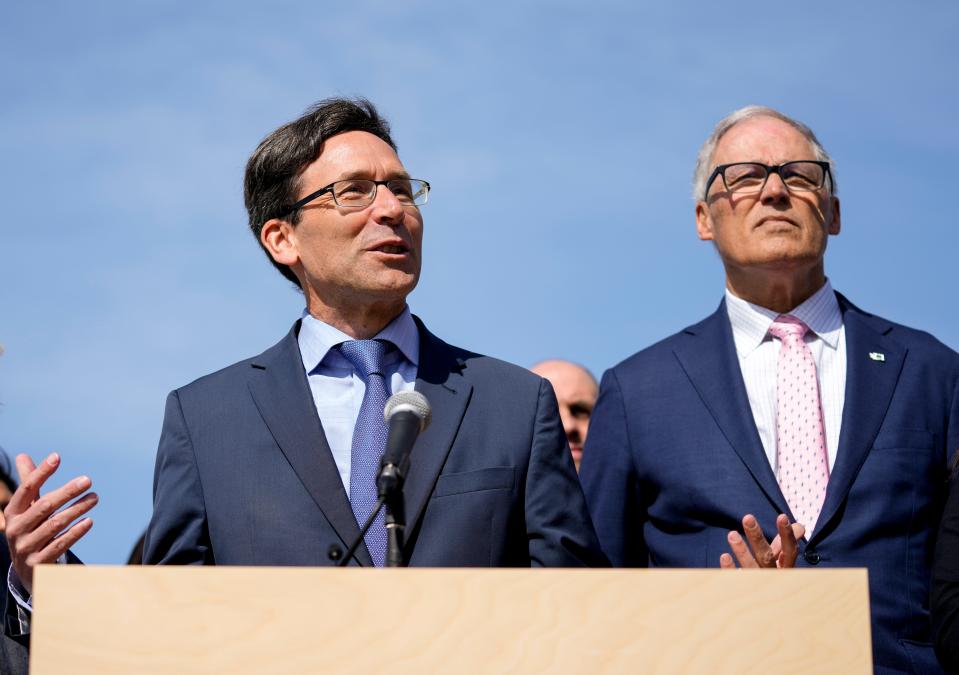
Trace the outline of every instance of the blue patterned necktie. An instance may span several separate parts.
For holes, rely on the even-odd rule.
[[[361,528],[373,510],[377,501],[376,479],[387,438],[387,426],[384,419],[384,409],[389,393],[384,367],[385,356],[392,344],[376,340],[354,340],[338,344],[339,353],[350,362],[366,383],[365,393],[354,430],[351,449],[350,490],[350,501],[357,523]],[[380,568],[384,565],[387,538],[383,512],[381,511],[365,535],[365,542],[375,565]]]

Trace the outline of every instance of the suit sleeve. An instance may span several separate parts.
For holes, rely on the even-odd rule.
[[[603,550],[614,567],[644,567],[648,565],[648,555],[643,536],[644,514],[638,490],[639,483],[635,468],[627,425],[627,415],[619,382],[613,370],[605,372],[601,382],[599,397],[591,419],[581,465],[580,475],[592,519]]]
[[[932,623],[937,657],[948,672],[959,672],[959,479],[954,478],[950,494],[940,527],[933,567],[931,602]]]
[[[194,450],[177,391],[168,396],[164,420],[157,455],[154,479],[154,512],[145,536],[143,564],[214,564],[214,558],[210,543],[203,494]]]
[[[559,415],[557,403],[552,388],[545,379],[540,384],[529,465],[525,489],[525,510],[529,555],[532,566],[572,567],[579,566],[605,567],[609,563],[602,554],[588,513],[584,496],[578,480]]]
[[[947,454],[952,455],[952,465],[954,469],[951,488],[942,517],[937,540],[932,573],[930,610],[936,654],[943,667],[949,672],[959,672],[959,478],[956,474],[959,470],[959,454],[953,455],[959,446],[959,412],[956,408],[959,403],[959,394],[954,394],[947,435]]]

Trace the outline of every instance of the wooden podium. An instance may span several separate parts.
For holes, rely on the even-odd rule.
[[[866,570],[721,571],[717,570],[548,570],[169,567],[165,568],[70,566],[38,567],[35,584],[31,674],[40,675],[311,673],[742,673],[747,672],[871,674],[872,670]]]

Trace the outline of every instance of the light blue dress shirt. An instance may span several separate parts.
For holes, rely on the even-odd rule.
[[[349,496],[352,439],[354,428],[365,393],[365,383],[352,366],[334,347],[343,342],[354,338],[304,312],[298,339],[299,348],[316,409],[345,490]],[[417,373],[419,353],[419,333],[408,307],[373,338],[391,342],[398,348],[387,354],[385,372],[391,395],[398,392],[413,390]]]

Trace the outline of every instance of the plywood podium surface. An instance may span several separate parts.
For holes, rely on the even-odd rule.
[[[31,665],[32,675],[255,673],[670,673],[870,673],[872,669],[866,570],[721,571],[717,570],[578,570],[364,569],[185,567],[102,567],[44,566],[36,570]]]

